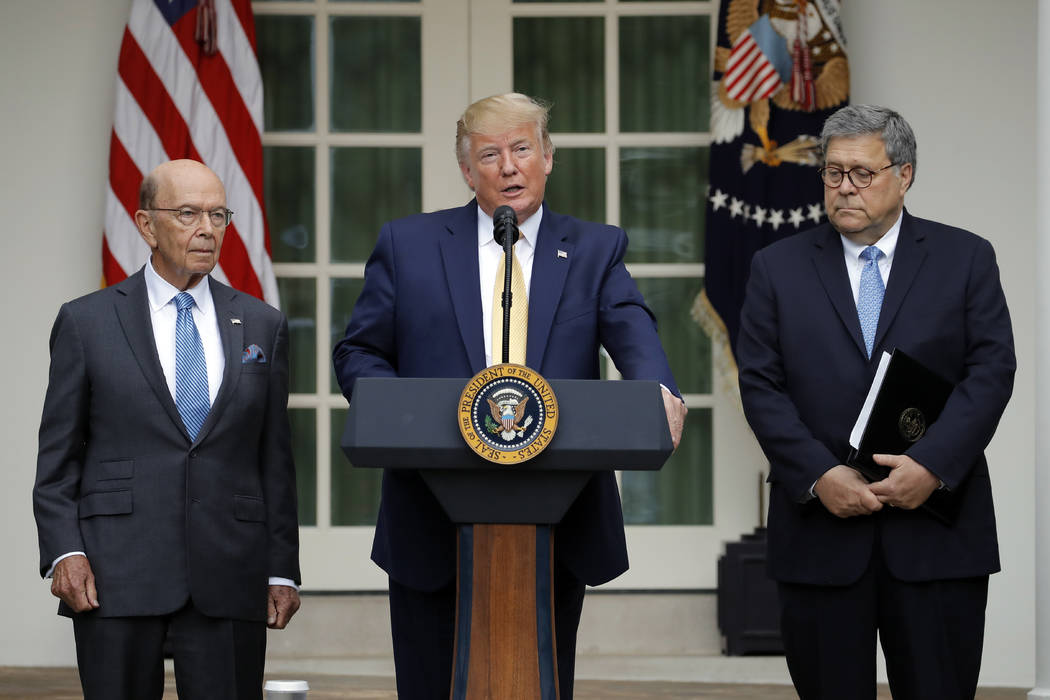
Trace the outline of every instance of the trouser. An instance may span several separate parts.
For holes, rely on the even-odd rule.
[[[180,700],[261,700],[266,640],[265,623],[206,617],[189,602],[182,609],[169,615],[133,617],[101,617],[94,613],[73,615],[73,622],[79,671],[85,700],[161,700],[164,688],[164,644],[167,637],[174,661],[176,684]]]
[[[885,566],[880,547],[875,547],[866,573],[851,586],[821,586],[779,583],[782,635],[790,673],[801,700],[874,700],[876,696],[876,634],[881,642],[886,661],[889,684],[894,700],[972,700],[975,696],[982,655],[988,577],[906,583],[893,577]]]

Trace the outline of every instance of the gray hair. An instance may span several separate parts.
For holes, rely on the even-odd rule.
[[[139,208],[145,210],[151,210],[155,205],[156,198],[159,188],[159,183],[157,178],[152,171],[143,180],[140,186],[139,193]]]
[[[895,166],[894,172],[899,176],[901,166],[906,163],[912,164],[912,177],[911,184],[914,184],[916,167],[916,139],[910,126],[900,114],[888,108],[874,105],[848,105],[836,111],[825,121],[821,134],[821,150],[826,154],[830,141],[837,137],[852,137],[873,134],[880,137],[884,145],[887,156]]]

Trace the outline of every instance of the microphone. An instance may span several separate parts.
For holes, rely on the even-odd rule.
[[[512,280],[512,268],[513,244],[518,240],[517,215],[511,206],[502,205],[493,212],[494,230],[494,240],[503,247],[505,265],[504,284],[501,302],[503,312],[502,327],[502,363],[506,365],[509,361],[510,327],[510,320],[512,300],[511,288]]]
[[[507,205],[502,205],[493,212],[494,232],[494,239],[499,245],[503,246],[507,231],[512,231],[511,245],[512,245],[518,240],[519,234],[517,227],[517,216],[513,208]]]

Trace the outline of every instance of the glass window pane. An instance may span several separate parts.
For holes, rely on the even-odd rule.
[[[341,448],[340,443],[348,411],[344,409],[334,409],[331,413],[331,525],[336,526],[354,526],[361,525],[374,526],[377,518],[381,491],[382,469],[354,469]]]
[[[703,260],[704,214],[702,206],[707,184],[709,150],[705,148],[654,148],[625,148],[621,150],[621,221],[631,240],[625,260],[632,262],[698,263]]]
[[[707,408],[692,408],[687,416],[681,444],[660,471],[626,471],[622,473],[621,493],[625,525],[712,525],[713,521],[712,438],[711,410]]]
[[[619,27],[620,49],[620,119],[622,132],[686,132],[707,131],[709,123],[710,96],[709,35],[710,18],[706,16],[621,17]]]
[[[314,22],[312,17],[278,15],[256,15],[255,20],[260,69],[264,88],[264,128],[268,131],[309,131],[314,129],[314,101],[313,38]]]
[[[312,278],[289,278],[283,277],[277,279],[282,310],[288,319],[289,333],[289,350],[290,392],[312,394],[317,391],[316,304],[316,281]]]
[[[286,147],[266,146],[264,150],[264,194],[274,262],[314,262],[316,253],[315,238],[315,152],[313,147]]]
[[[392,219],[418,213],[422,207],[422,151],[418,148],[341,148],[331,148],[331,261],[336,262],[364,262],[372,251],[382,224]]]
[[[330,330],[330,338],[329,347],[332,347],[345,336],[346,328],[350,320],[353,308],[363,286],[364,279],[336,278],[331,280],[331,310],[332,314]],[[342,392],[335,377],[334,370],[331,362],[329,362],[330,389],[333,394],[341,394]]]
[[[552,106],[550,128],[551,132],[601,132],[605,122],[604,61],[604,19],[597,17],[519,18],[513,20],[514,89],[544,101]]]
[[[554,156],[554,166],[546,184],[545,200],[553,210],[586,220],[602,222],[606,220],[605,175],[605,150],[601,148],[556,148]]]
[[[331,91],[331,130],[336,131],[371,132],[419,132],[421,127],[421,27],[419,17],[336,17],[331,19],[330,85]]]
[[[711,365],[711,343],[709,337],[692,317],[692,307],[703,286],[703,280],[699,278],[636,278],[636,282],[648,305],[657,317],[659,336],[669,361],[675,381],[682,393],[710,394],[712,390]]]
[[[316,414],[315,409],[295,408],[288,411],[291,433],[293,456],[295,462],[298,497],[298,512],[299,524],[303,526],[315,526],[317,522],[317,485],[316,448],[317,443]]]

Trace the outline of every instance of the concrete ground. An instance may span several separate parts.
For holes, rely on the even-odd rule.
[[[577,680],[575,700],[649,700],[722,699],[789,700],[797,697],[791,687],[780,684],[756,684],[607,680]],[[0,700],[74,700],[81,697],[77,672],[72,668],[46,668],[0,667]],[[369,676],[308,673],[295,675],[296,679],[306,679],[310,685],[309,700],[395,700],[394,680],[388,676]],[[1025,689],[980,688],[976,700],[1025,700],[1027,693]],[[164,700],[176,700],[174,680],[169,671]],[[891,698],[887,688],[880,687],[879,700]]]

